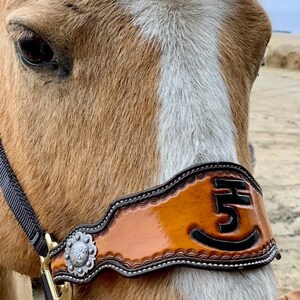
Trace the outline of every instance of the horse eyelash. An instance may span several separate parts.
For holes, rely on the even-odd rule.
[[[21,39],[33,37],[31,36],[35,35],[35,33],[24,28],[22,29],[19,28],[18,30],[13,30],[8,33],[9,37],[15,42],[16,42]]]

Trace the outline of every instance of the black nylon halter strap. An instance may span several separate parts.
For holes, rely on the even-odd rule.
[[[46,256],[48,252],[47,244],[45,238],[45,234],[41,227],[37,217],[27,198],[14,173],[10,165],[4,150],[1,139],[0,141],[0,186],[4,197],[7,203],[21,227],[26,234],[29,239],[31,244],[39,255],[40,256]]]

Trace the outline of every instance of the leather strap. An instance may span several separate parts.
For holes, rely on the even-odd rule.
[[[113,203],[99,224],[78,226],[56,247],[49,253],[43,229],[10,165],[0,139],[0,185],[4,198],[35,249],[40,256],[50,258],[51,271],[54,282],[58,284],[63,282],[86,283],[90,281],[103,269],[110,268],[127,277],[137,276],[166,267],[181,265],[207,269],[230,270],[256,267],[270,263],[279,254],[272,233],[267,215],[264,208],[261,189],[252,176],[242,166],[230,163],[214,163],[196,166],[182,172],[166,183],[155,188],[120,199]],[[41,273],[47,300],[52,298],[46,273]]]
[[[21,227],[26,234],[31,244],[40,256],[47,256],[48,248],[45,239],[45,234],[43,230],[40,225],[39,221],[28,200],[23,190],[12,169],[6,156],[1,139],[0,142],[0,186],[4,197],[7,203]]]
[[[180,265],[209,269],[226,270],[232,270],[257,267],[270,263],[278,253],[263,202],[261,189],[252,176],[242,166],[230,163],[213,163],[190,168],[182,172],[166,183],[158,187],[120,199],[113,203],[101,221],[94,225],[81,225],[74,230],[55,248],[50,252],[52,276],[57,284],[66,281],[77,283],[86,283],[90,281],[103,269],[110,268],[127,277],[136,276],[166,267]]]

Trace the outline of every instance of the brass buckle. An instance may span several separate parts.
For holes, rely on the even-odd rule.
[[[48,294],[49,296],[46,295],[46,299],[48,299],[51,294],[52,299],[50,300],[71,300],[72,298],[72,287],[70,283],[66,282],[62,285],[56,285],[53,280],[50,270],[50,252],[53,248],[57,246],[57,243],[53,242],[50,235],[46,232],[45,237],[48,248],[48,253],[46,257],[40,256],[41,268],[41,273],[43,284],[43,286],[45,290],[45,294]]]

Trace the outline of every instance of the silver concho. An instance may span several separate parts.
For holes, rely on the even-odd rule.
[[[96,258],[97,249],[94,243],[92,236],[88,234],[78,231],[71,236],[66,242],[65,259],[67,263],[68,271],[71,273],[76,275],[80,277],[84,276],[86,273],[94,267],[94,262]]]

